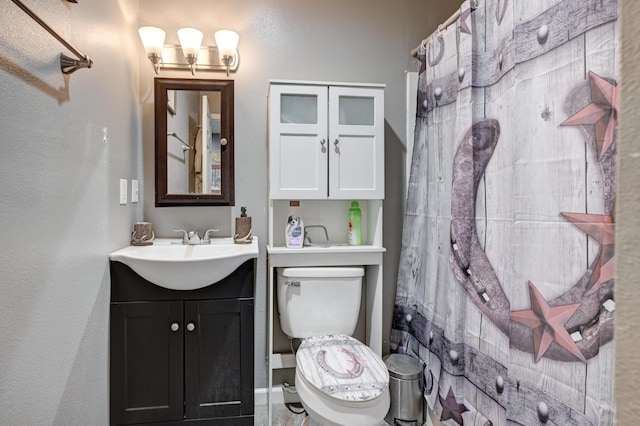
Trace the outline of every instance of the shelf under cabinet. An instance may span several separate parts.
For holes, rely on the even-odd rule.
[[[306,247],[299,249],[291,249],[280,246],[271,246],[267,245],[267,251],[270,265],[274,267],[286,266],[290,267],[301,266],[335,266],[358,265],[377,265],[381,263],[383,254],[386,250],[384,247],[368,245],[352,246],[340,245],[325,247],[318,246]]]

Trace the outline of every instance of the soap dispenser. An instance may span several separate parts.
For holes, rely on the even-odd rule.
[[[241,207],[241,213],[240,217],[236,217],[235,221],[236,231],[234,237],[234,242],[238,244],[246,244],[251,243],[252,239],[252,226],[251,217],[246,215],[246,207]]]

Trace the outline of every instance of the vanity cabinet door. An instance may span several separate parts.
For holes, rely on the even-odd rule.
[[[111,424],[130,424],[183,419],[183,301],[155,301],[152,302],[111,303],[111,359],[110,363],[111,379],[110,387],[111,403]]]
[[[254,387],[253,370],[254,366],[253,299],[227,299],[223,300],[185,301],[185,401],[186,419],[252,416],[247,419],[247,424],[253,424],[254,398]],[[237,424],[243,424],[239,418]]]

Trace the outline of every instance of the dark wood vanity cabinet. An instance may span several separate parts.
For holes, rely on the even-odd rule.
[[[254,307],[255,259],[246,262],[224,279],[203,289],[186,291],[168,290],[149,283],[124,264],[112,261],[110,265],[112,286],[111,302],[110,367],[111,425],[140,424],[178,425],[183,423],[222,426],[227,425],[253,425],[254,403]]]

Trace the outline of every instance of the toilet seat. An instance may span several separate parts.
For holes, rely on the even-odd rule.
[[[382,359],[368,347],[353,337],[346,335],[326,335],[311,337],[303,340],[296,354],[296,362],[299,375],[311,386],[323,396],[338,404],[351,405],[355,404],[362,405],[365,401],[375,400],[387,390],[389,381],[388,371]]]
[[[378,425],[387,413],[390,405],[389,379],[388,370],[380,357],[364,344],[347,335],[326,335],[307,338],[301,343],[296,355],[296,387],[302,403],[314,425],[319,424],[333,426],[369,426]]]

